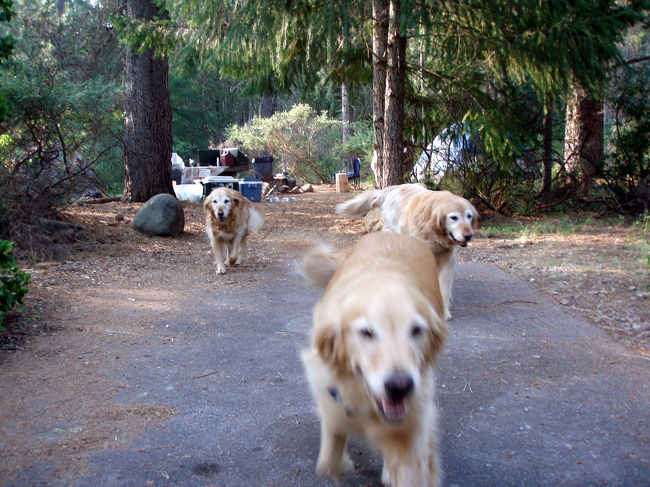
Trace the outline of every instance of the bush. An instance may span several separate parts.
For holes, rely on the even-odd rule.
[[[613,207],[622,213],[639,214],[650,211],[650,81],[650,67],[643,65],[637,69],[624,71],[618,77],[615,91],[610,97],[613,119],[610,136],[611,146],[607,156],[604,178],[609,195],[613,201]]]
[[[346,145],[341,144],[342,126],[340,121],[329,118],[323,113],[319,114],[307,104],[296,104],[289,111],[279,112],[268,118],[254,117],[252,124],[241,127],[231,126],[227,131],[229,139],[233,140],[255,153],[272,155],[277,159],[281,166],[306,181],[327,183],[332,182],[332,173],[349,165],[355,157],[363,157],[371,152],[372,142],[371,127],[352,123],[352,130],[354,134]]]
[[[23,297],[27,294],[30,281],[30,275],[20,270],[13,255],[14,243],[4,240],[0,240],[0,330],[2,330],[2,326],[6,313],[12,309],[17,304],[22,303]]]

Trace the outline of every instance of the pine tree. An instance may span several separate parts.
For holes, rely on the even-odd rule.
[[[140,52],[134,47],[127,51],[126,62],[126,78],[127,88],[125,100],[126,110],[124,137],[125,147],[124,156],[126,173],[125,178],[124,200],[136,202],[143,202],[160,193],[174,194],[172,185],[171,168],[172,139],[171,132],[172,115],[168,87],[168,63],[165,57],[157,57],[150,48]],[[150,0],[128,0],[127,5],[128,14],[135,19],[152,20],[161,13],[158,7]]]
[[[10,57],[12,49],[13,49],[14,41],[11,35],[7,34],[7,35],[0,36],[0,63],[7,58]],[[12,5],[12,0],[0,0],[0,22],[10,22],[13,16]],[[7,115],[8,109],[3,95],[0,91],[0,122]]]

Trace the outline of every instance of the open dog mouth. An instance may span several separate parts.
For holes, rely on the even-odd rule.
[[[462,247],[466,247],[468,245],[468,241],[466,240],[461,241],[461,240],[456,239],[452,233],[449,233],[450,239],[458,245]]]
[[[406,416],[406,408],[403,400],[392,401],[386,398],[375,398],[378,410],[386,421],[393,423],[399,423],[405,420]]]

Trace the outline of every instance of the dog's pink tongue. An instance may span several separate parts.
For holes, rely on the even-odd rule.
[[[397,422],[404,420],[405,416],[405,410],[403,401],[396,402],[392,402],[384,399],[382,402],[382,410],[387,420]]]

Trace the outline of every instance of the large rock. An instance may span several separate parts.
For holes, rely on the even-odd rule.
[[[176,236],[183,232],[184,226],[184,211],[182,205],[177,198],[169,194],[159,194],[149,199],[140,209],[135,216],[132,224],[135,229],[150,236]]]

